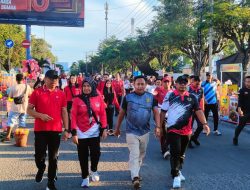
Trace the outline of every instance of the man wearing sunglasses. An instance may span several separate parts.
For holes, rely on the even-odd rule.
[[[165,119],[166,113],[168,111],[168,116],[166,120],[166,127],[168,138],[170,145],[170,149],[171,157],[170,155],[171,172],[173,179],[173,188],[181,188],[181,181],[184,181],[185,179],[181,172],[182,166],[185,156],[185,151],[188,145],[192,132],[192,115],[195,113],[202,124],[204,129],[208,135],[211,132],[208,126],[204,115],[199,105],[197,98],[192,94],[190,94],[187,90],[188,79],[184,76],[179,76],[176,81],[176,89],[168,93],[164,99],[161,109],[160,122],[161,125]]]

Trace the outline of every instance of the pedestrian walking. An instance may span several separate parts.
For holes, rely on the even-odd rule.
[[[214,128],[213,133],[218,136],[222,135],[221,134],[221,133],[218,129],[219,116],[218,111],[218,98],[217,83],[213,81],[212,82],[212,78],[211,73],[207,72],[206,75],[206,81],[203,81],[201,85],[204,91],[205,101],[205,116],[207,121],[208,119],[209,113],[211,110],[213,114]]]
[[[100,138],[101,136],[104,140],[107,136],[107,124],[105,108],[105,104],[102,97],[97,93],[95,88],[93,84],[86,80],[82,84],[82,95],[74,99],[73,102],[71,113],[72,141],[77,145],[79,162],[80,162],[82,180],[81,187],[88,187],[90,183],[89,180],[89,173],[93,182],[100,181],[100,177],[98,173],[98,167],[99,159],[101,154],[100,149]],[[88,164],[89,156],[90,154],[91,166],[91,172],[89,172],[89,166]]]
[[[58,152],[60,144],[62,132],[62,127],[65,126],[65,139],[69,138],[68,137],[68,122],[67,103],[66,98],[64,92],[57,88],[58,84],[59,77],[57,71],[53,70],[48,70],[45,75],[45,82],[44,86],[36,89],[34,91],[30,97],[29,104],[27,109],[27,113],[35,118],[34,132],[35,134],[35,162],[38,169],[35,179],[36,183],[42,183],[43,177],[46,167],[45,163],[46,157],[46,152],[48,149],[48,163],[49,161],[48,170],[48,181],[46,190],[56,190],[55,183],[57,179],[57,170]]]
[[[121,104],[122,99],[123,95],[124,97],[126,93],[125,94],[124,81],[121,79],[120,74],[121,73],[117,73],[115,76],[115,78],[112,82],[112,86],[117,96],[118,103]],[[116,108],[115,106],[115,116],[118,116],[119,112],[119,108]]]
[[[140,176],[139,172],[144,158],[146,154],[146,150],[149,140],[150,124],[151,110],[153,110],[154,119],[156,124],[155,134],[159,139],[160,137],[161,130],[157,102],[151,93],[145,92],[146,84],[146,79],[142,76],[138,76],[134,78],[134,83],[135,91],[129,94],[124,97],[120,112],[117,121],[116,126],[115,135],[119,137],[121,133],[120,128],[123,119],[126,114],[126,141],[128,145],[129,151],[129,167],[131,175],[133,186],[136,189],[140,188]]]
[[[194,95],[196,98],[199,104],[202,111],[204,112],[204,93],[202,88],[201,87],[201,82],[199,76],[192,76],[191,79],[191,83],[188,89],[188,91],[189,93]],[[194,113],[192,121],[192,125],[193,127],[194,119],[197,123],[197,127],[194,133],[191,138],[190,142],[189,143],[189,148],[194,148],[194,146],[192,144],[193,141],[196,144],[194,145],[200,146],[200,142],[198,140],[199,136],[203,129],[202,123],[200,121],[195,113]]]
[[[238,125],[235,130],[235,134],[233,139],[233,143],[236,147],[238,144],[238,138],[242,130],[245,126],[247,122],[250,122],[250,77],[249,75],[245,77],[245,87],[241,88],[239,92],[238,105],[239,122]]]
[[[200,107],[196,98],[193,94],[188,93],[187,89],[188,79],[184,76],[179,76],[176,81],[176,90],[168,93],[165,98],[162,105],[160,119],[161,125],[165,119],[166,113],[168,111],[168,116],[166,121],[166,125],[167,135],[169,140],[170,146],[170,151],[171,157],[170,155],[171,174],[173,178],[173,188],[181,188],[181,181],[184,181],[185,179],[181,172],[182,167],[185,156],[185,152],[189,142],[192,132],[192,116],[194,112],[202,124],[208,135],[210,131],[203,113],[200,109]]]
[[[115,108],[118,110],[121,108],[119,108],[119,104],[118,102],[116,93],[113,89],[111,80],[107,80],[105,83],[104,92],[103,90],[104,101],[106,104],[106,111],[108,126],[108,135],[112,136],[114,135],[113,130],[113,119]]]
[[[17,84],[10,88],[9,97],[14,99],[12,103],[11,102],[10,110],[8,115],[7,128],[7,132],[4,142],[9,142],[11,138],[11,134],[12,130],[15,125],[18,125],[19,128],[23,128],[26,127],[26,111],[28,104],[28,97],[31,95],[32,91],[32,90],[29,85],[25,84],[24,82],[25,82],[23,74],[17,74],[16,76],[16,80]]]
[[[64,92],[66,96],[67,104],[67,109],[69,121],[68,126],[70,132],[71,128],[71,118],[70,120],[71,116],[70,115],[72,106],[73,98],[74,98],[80,95],[81,94],[81,90],[77,82],[77,79],[75,75],[70,75],[69,82],[68,86],[67,86],[64,88]]]
[[[154,96],[158,103],[158,107],[160,111],[164,99],[166,95],[170,90],[171,92],[171,77],[167,76],[162,79],[162,86],[158,87],[154,90]],[[164,121],[161,127],[162,127],[162,134],[160,139],[161,151],[162,154],[164,159],[168,159],[170,155],[169,146],[169,142],[167,138],[167,134],[165,128],[165,121]]]
[[[109,75],[110,74],[107,73],[103,74],[103,75],[97,86],[97,90],[102,94],[103,94],[103,90],[105,85],[105,82],[109,79]]]

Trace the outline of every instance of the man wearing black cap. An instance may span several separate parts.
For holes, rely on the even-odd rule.
[[[185,156],[185,151],[188,145],[192,132],[192,115],[195,113],[202,124],[204,129],[208,135],[211,132],[208,126],[204,115],[199,106],[197,99],[194,95],[189,93],[186,89],[187,89],[188,79],[184,76],[179,76],[176,81],[176,90],[168,93],[165,98],[162,105],[161,110],[160,122],[162,124],[165,118],[166,112],[168,112],[168,117],[166,123],[166,128],[170,145],[170,153],[171,155],[170,160],[171,168],[171,172],[173,179],[173,188],[181,188],[181,181],[184,181],[185,179],[181,172],[182,166]]]
[[[218,111],[218,106],[217,89],[217,83],[213,81],[212,82],[212,78],[211,73],[207,72],[206,75],[206,81],[203,81],[201,85],[204,91],[205,103],[205,116],[207,120],[210,110],[212,111],[213,115],[214,125],[214,129],[213,133],[218,136],[222,135],[221,134],[221,133],[218,129],[219,116]]]
[[[67,103],[65,95],[61,90],[57,88],[58,84],[58,75],[57,71],[53,70],[48,70],[45,75],[45,85],[35,90],[30,97],[29,104],[27,109],[27,113],[35,118],[34,132],[35,134],[35,160],[38,171],[35,179],[37,183],[42,182],[44,172],[46,167],[45,162],[47,148],[48,150],[49,161],[48,174],[48,184],[46,190],[56,190],[55,184],[56,178],[57,168],[58,152],[62,131],[62,121],[65,128],[65,140],[68,135],[68,124]]]

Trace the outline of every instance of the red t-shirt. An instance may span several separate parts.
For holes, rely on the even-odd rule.
[[[73,97],[72,96],[73,93],[74,98],[75,97],[81,94],[81,89],[79,88],[77,88],[74,86],[71,87],[71,90],[70,89],[69,85],[68,87],[67,85],[64,89],[64,92],[66,96],[66,100],[68,101],[72,101]],[[70,91],[72,90],[72,92]]]
[[[102,96],[103,94],[103,90],[105,85],[105,81],[100,81],[97,86],[97,90],[99,91]]]
[[[29,100],[29,104],[34,105],[36,111],[43,114],[47,114],[54,119],[46,122],[45,122],[38,118],[35,119],[34,131],[52,131],[61,132],[62,130],[62,109],[67,107],[67,103],[66,98],[64,92],[58,89],[57,89],[53,91],[49,91],[46,87],[47,86],[43,86],[34,90]]]
[[[154,96],[158,103],[158,104],[162,104],[164,99],[166,95],[169,90],[167,90],[162,86],[158,87],[153,91],[157,94]]]
[[[114,89],[114,90],[118,96],[122,96],[124,91],[124,82],[121,80],[117,81],[119,80],[113,80],[112,82],[112,86]]]

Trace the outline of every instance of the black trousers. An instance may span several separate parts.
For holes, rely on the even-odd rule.
[[[218,105],[217,103],[215,104],[205,104],[205,114],[206,120],[208,120],[208,116],[210,111],[211,110],[213,114],[214,126],[214,130],[215,132],[218,128],[219,115],[218,112]]]
[[[160,140],[161,148],[162,155],[163,154],[167,151],[169,150],[168,145],[169,147],[169,142],[167,136],[167,130],[166,132],[167,129],[165,127],[165,121],[162,126],[162,135]]]
[[[197,123],[197,128],[193,135],[192,134],[192,139],[196,139],[197,140],[199,136],[203,129],[203,125],[202,124],[198,118],[196,114],[194,114],[193,117],[192,123],[193,121],[194,122],[195,119]],[[193,123],[192,124],[193,127]]]
[[[68,101],[67,104],[68,120],[68,129],[71,130],[71,113],[72,105],[72,101]]]
[[[78,156],[80,163],[81,168],[82,176],[83,179],[87,178],[89,174],[89,168],[88,164],[89,156],[90,154],[91,166],[91,171],[96,173],[98,165],[101,152],[100,151],[100,138],[98,137],[93,137],[95,138],[79,139],[78,141],[79,143],[77,147],[78,151]]]
[[[55,178],[57,173],[57,168],[58,152],[60,144],[61,134],[62,133],[56,132],[35,132],[35,159],[36,165],[39,170],[45,170],[46,166],[45,163],[46,155],[46,151],[48,148],[48,158],[49,156],[48,164],[49,162],[48,171],[48,181],[54,181]]]
[[[247,122],[250,122],[250,113],[246,113],[246,114],[243,115],[245,116],[240,116],[239,119],[239,123],[235,130],[235,134],[234,138],[236,138],[236,140],[239,136],[241,132],[246,125]]]
[[[106,115],[107,119],[108,127],[109,130],[113,130],[113,123],[114,109],[115,109],[114,106],[111,105],[107,107],[106,110]]]
[[[121,105],[122,97],[123,96],[117,95],[117,97],[119,105]],[[116,107],[115,109],[115,113],[116,115],[120,112],[119,111]]]
[[[170,132],[169,134],[168,132],[168,137],[170,145],[170,155],[171,153],[170,160],[171,170],[171,174],[173,178],[179,175],[179,170],[181,170],[183,165],[185,156],[185,152],[187,148],[191,135],[181,135],[174,133]]]

